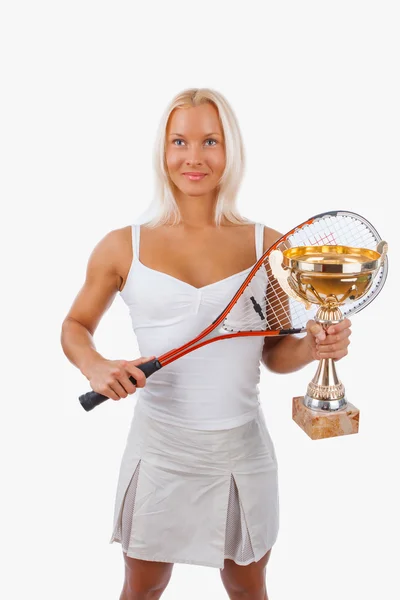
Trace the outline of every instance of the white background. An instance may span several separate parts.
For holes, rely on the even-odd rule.
[[[240,210],[247,216],[284,232],[314,213],[336,209],[354,210],[369,219],[389,244],[389,279],[378,300],[353,318],[353,332],[349,355],[337,365],[350,401],[361,410],[359,434],[312,442],[291,419],[292,396],[304,394],[316,365],[285,377],[262,371],[261,402],[277,452],[280,472],[281,529],[267,569],[267,584],[270,600],[314,600],[395,598],[399,592],[399,423],[398,358],[399,156],[400,119],[398,3],[394,1],[212,2],[134,2],[81,0],[21,2],[3,2],[0,15],[2,262],[2,409],[1,430],[2,482],[1,535],[3,553],[1,595],[9,600],[39,595],[42,599],[118,600],[123,581],[123,560],[120,544],[109,545],[118,470],[135,402],[134,396],[84,413],[77,396],[89,390],[87,379],[65,358],[60,345],[60,325],[84,280],[87,259],[95,245],[108,231],[134,222],[146,207],[154,191],[151,155],[157,124],[166,105],[176,93],[188,87],[212,87],[225,95],[238,117],[249,162],[239,198]],[[97,348],[107,358],[136,358],[138,351],[126,307],[119,295],[94,334]],[[227,598],[216,568],[176,565],[163,599]]]

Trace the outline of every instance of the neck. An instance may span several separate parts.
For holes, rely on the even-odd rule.
[[[179,193],[175,195],[176,202],[182,219],[181,224],[191,228],[202,228],[215,226],[215,208],[217,200],[216,194],[212,193],[200,196],[189,196]]]

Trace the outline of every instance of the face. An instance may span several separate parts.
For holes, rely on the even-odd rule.
[[[223,132],[220,122],[217,109],[209,103],[194,107],[175,109],[170,117],[166,133],[166,160],[169,176],[176,188],[176,195],[214,197],[216,189],[223,174],[225,166],[225,152]],[[184,173],[201,173],[201,177],[190,177]]]

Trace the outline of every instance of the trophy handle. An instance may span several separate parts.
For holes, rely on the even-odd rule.
[[[388,249],[388,244],[386,241],[382,240],[377,244],[376,250],[381,256],[381,266],[382,266],[385,260]]]
[[[290,283],[291,273],[290,269],[286,269],[282,267],[283,257],[283,253],[279,250],[276,249],[271,252],[269,259],[272,274],[277,281],[283,291],[291,298],[304,304],[307,311],[311,306],[311,304],[306,297],[302,297],[297,290],[295,291]]]

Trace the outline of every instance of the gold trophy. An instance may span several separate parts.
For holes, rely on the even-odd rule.
[[[271,266],[272,273],[283,290],[291,297],[301,302],[308,308],[313,304],[319,305],[314,320],[322,325],[325,330],[331,325],[339,323],[344,317],[339,307],[347,303],[353,303],[360,300],[369,290],[377,273],[384,262],[387,251],[387,243],[381,240],[375,250],[338,245],[306,246],[292,247],[282,251],[276,250]],[[337,376],[334,359],[320,359],[316,374],[308,385],[306,396],[293,397],[292,412],[293,420],[313,439],[318,439],[358,433],[359,423],[359,410],[352,404],[347,401],[344,386]]]

